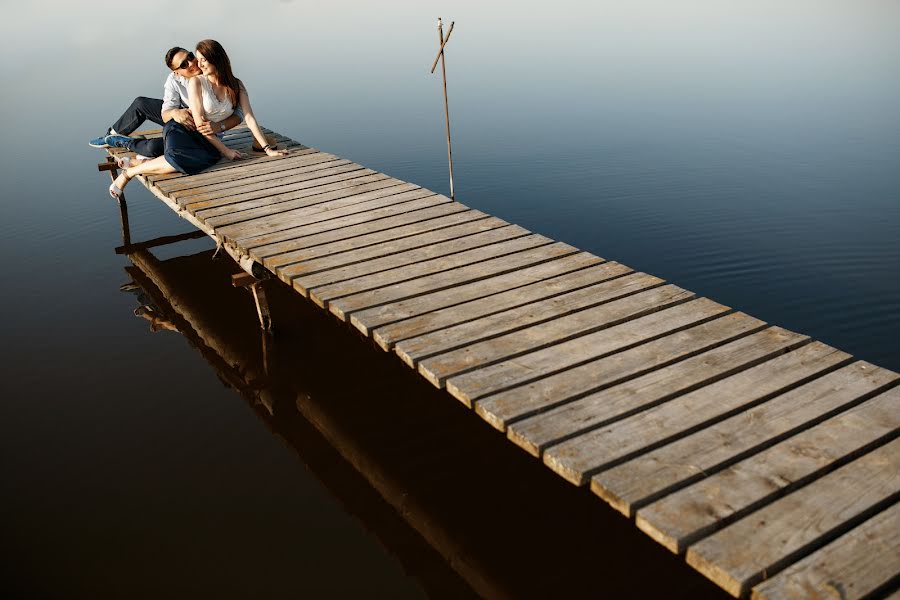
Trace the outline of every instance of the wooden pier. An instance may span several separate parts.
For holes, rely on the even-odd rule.
[[[653,538],[737,598],[892,598],[900,588],[900,391],[898,375],[806,337],[766,323],[654,277],[531,232],[430,191],[270,133],[291,154],[222,163],[197,176],[171,175],[142,179],[149,190],[180,215],[217,241],[245,270],[260,278],[270,273],[369,338],[454,397],[566,480],[590,489]],[[224,138],[227,145],[250,153],[250,132],[238,127]]]

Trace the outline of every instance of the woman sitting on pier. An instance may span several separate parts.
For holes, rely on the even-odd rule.
[[[241,81],[232,74],[230,61],[223,47],[216,40],[206,39],[196,45],[197,60],[202,74],[190,79],[188,86],[190,108],[195,123],[206,121],[219,122],[229,117],[234,111],[235,106],[240,106],[246,123],[260,147],[270,156],[282,156],[288,153],[271,146],[259,127],[251,108],[247,91]],[[165,155],[138,163],[126,158],[119,164],[123,169],[109,189],[110,195],[118,199],[131,178],[140,175],[155,175],[179,172],[189,175],[198,173],[217,163],[222,155],[231,160],[242,158],[241,152],[226,147],[216,135],[205,136],[195,131],[189,130],[174,120],[170,120],[164,125]],[[189,55],[186,61],[194,58]]]

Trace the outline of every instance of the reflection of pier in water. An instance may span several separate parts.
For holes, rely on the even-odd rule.
[[[126,269],[143,292],[141,314],[156,328],[177,329],[216,371],[222,381],[242,396],[271,431],[283,439],[336,498],[416,577],[431,597],[462,597],[474,591],[485,597],[560,597],[575,596],[622,598],[721,598],[725,594],[633,527],[627,519],[549,473],[469,415],[466,410],[403,369],[386,355],[365,345],[280,285],[268,289],[270,301],[279,316],[279,337],[270,339],[261,333],[249,293],[228,283],[237,266],[227,260],[211,262],[209,252],[161,261],[139,244],[128,248],[132,265]],[[353,365],[354,377],[347,377],[346,365]]]

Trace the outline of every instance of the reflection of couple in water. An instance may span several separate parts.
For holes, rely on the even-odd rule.
[[[218,135],[244,120],[259,147],[269,156],[282,156],[288,153],[272,146],[261,131],[251,108],[247,91],[242,82],[233,75],[228,55],[216,40],[203,40],[197,44],[195,54],[177,46],[166,53],[165,62],[172,72],[166,80],[164,100],[139,97],[105,135],[90,142],[95,147],[117,146],[136,152],[137,157],[120,159],[118,163],[122,171],[109,188],[110,195],[119,199],[130,179],[138,175],[153,175],[179,172],[189,175],[197,174],[218,162],[221,156],[232,161],[243,157],[241,153],[224,145]],[[145,140],[128,137],[146,119],[164,126],[162,139]]]

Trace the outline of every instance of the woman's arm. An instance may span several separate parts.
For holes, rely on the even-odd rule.
[[[289,153],[285,150],[278,150],[270,145],[266,137],[261,131],[250,106],[249,97],[248,93],[242,82],[239,81],[240,87],[240,107],[244,115],[244,120],[260,147],[264,148],[267,156],[283,156]]]
[[[189,103],[193,118],[195,123],[203,123],[207,120],[203,106],[201,83],[198,76],[190,79],[188,83]],[[209,140],[224,157],[233,160],[239,158],[243,155],[238,151],[227,148],[221,140],[214,134],[205,134],[204,137]]]

